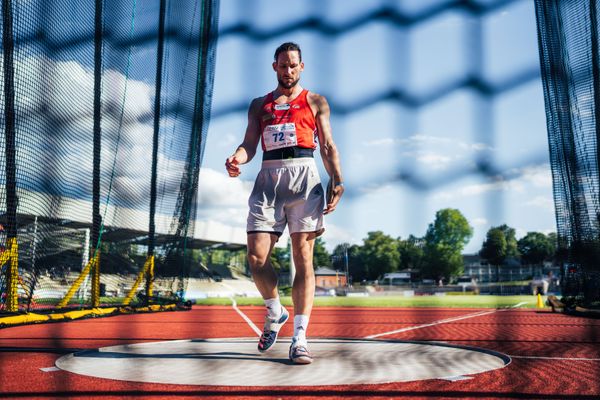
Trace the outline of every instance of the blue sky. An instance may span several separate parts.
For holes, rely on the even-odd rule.
[[[243,139],[249,101],[274,89],[276,81],[271,65],[274,49],[283,41],[297,41],[302,47],[305,67],[301,85],[326,96],[332,106],[331,120],[336,143],[340,149],[347,193],[335,213],[326,217],[327,231],[324,237],[329,249],[341,242],[360,243],[369,231],[380,230],[395,237],[422,236],[439,208],[458,208],[476,231],[465,252],[477,252],[489,227],[506,223],[516,229],[518,238],[530,231],[554,232],[555,221],[533,2],[529,0],[470,0],[471,7],[457,6],[453,0],[309,0],[285,2],[274,0],[221,0],[212,113],[199,185],[198,219],[244,230],[247,211],[247,199],[260,166],[260,156],[244,167],[240,180],[227,177],[223,162]],[[42,48],[35,41],[23,43],[17,58],[16,81],[29,84],[18,88],[17,108],[23,111],[18,128],[32,133],[30,140],[19,143],[21,154],[36,152],[48,142],[36,132],[46,132],[56,139],[50,142],[74,150],[59,157],[53,152],[44,153],[43,162],[19,165],[23,186],[87,198],[91,190],[91,174],[93,50],[89,41],[64,48]],[[119,48],[108,46],[103,83],[103,190],[105,195],[114,164],[111,199],[114,204],[147,209],[150,156],[148,140],[151,136],[154,95],[154,41],[150,40]],[[185,151],[178,132],[189,132],[189,118],[171,113],[161,121],[162,136],[159,154],[160,213],[170,215],[176,199]],[[88,35],[93,9],[74,0],[59,0],[53,8],[43,1],[19,3],[21,7],[46,7],[49,39],[57,42]],[[163,105],[174,108],[183,97],[183,108],[193,103],[196,57],[177,43],[168,43],[167,56],[172,62],[164,75]],[[156,31],[155,4],[126,2],[106,16],[115,35],[125,41]],[[180,39],[196,31],[199,17],[196,1],[169,2],[170,12],[185,12],[193,26],[181,26]],[[47,122],[29,111],[43,98],[47,98]],[[30,177],[44,176],[45,164],[54,165],[51,178],[40,182]],[[379,10],[387,10],[393,18],[365,18]],[[48,131],[43,124],[57,120],[65,123]],[[20,34],[30,33],[24,18]]]
[[[244,167],[241,180],[226,177],[223,162],[241,141],[246,124],[246,107],[250,100],[275,88],[276,78],[270,66],[274,49],[283,41],[296,41],[302,46],[305,65],[302,86],[326,96],[331,103],[333,135],[340,150],[348,193],[334,214],[325,218],[328,228],[324,238],[329,248],[340,242],[360,243],[369,231],[381,230],[394,236],[423,235],[438,209],[449,207],[460,209],[476,232],[465,251],[470,253],[478,251],[489,227],[505,223],[515,228],[519,238],[529,231],[554,232],[555,222],[544,111],[533,1],[472,1],[489,9],[479,15],[459,7],[449,7],[440,12],[430,12],[451,1],[380,1],[340,0],[295,2],[223,0],[221,6],[213,111],[201,177],[199,218],[234,226],[245,226],[246,200],[260,165],[260,156]],[[364,15],[385,6],[413,21],[404,27],[382,19],[353,25]],[[342,31],[334,36],[310,27],[288,31],[281,28],[310,18],[317,18],[322,24]],[[264,41],[226,31],[237,24],[245,24]],[[474,76],[493,94],[485,95],[473,85],[459,84]],[[492,173],[482,174],[480,166],[485,164]],[[400,96],[382,98],[391,92]]]

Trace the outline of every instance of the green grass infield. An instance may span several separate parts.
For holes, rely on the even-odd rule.
[[[466,308],[505,308],[509,307],[522,308],[536,308],[537,296],[524,296],[466,295],[434,296],[416,296],[412,297],[394,296],[352,297],[315,297],[315,307],[324,306],[349,307],[443,307]],[[203,305],[231,305],[232,301],[228,298],[209,298],[196,300],[196,304]],[[236,304],[242,306],[248,305],[261,306],[265,303],[261,298],[245,297],[235,297]],[[291,297],[281,297],[282,304],[288,306],[292,305]],[[544,295],[543,301],[547,300]]]

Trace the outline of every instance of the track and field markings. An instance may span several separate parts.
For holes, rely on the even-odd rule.
[[[403,328],[397,330],[385,332],[364,337],[366,339],[373,339],[378,337],[391,335],[408,331],[415,330],[447,323],[461,320],[490,314],[498,312],[516,308],[529,303],[527,302],[522,302],[507,308],[499,309],[495,309],[488,311],[482,311],[474,313],[456,317],[441,320],[426,324]]]
[[[559,357],[537,356],[527,356],[509,355],[509,357],[517,359],[527,359],[544,360],[548,360],[571,361],[600,361],[600,358],[592,358],[572,357],[574,358],[566,357]]]
[[[469,380],[474,378],[470,376],[458,375],[457,376],[453,376],[449,377],[441,378],[440,379],[453,382],[458,381]]]
[[[46,372],[53,372],[60,371],[60,369],[54,366],[55,367],[52,367],[40,368],[41,371]]]
[[[385,332],[364,337],[366,339],[373,339],[378,337],[390,335],[424,328],[443,324],[447,323],[480,316],[491,314],[496,312],[500,310],[493,309],[495,310],[489,311],[479,312],[441,320],[435,321],[434,322],[420,325],[403,328],[397,330]]]
[[[263,332],[237,307],[237,303],[233,297],[229,297],[232,302],[232,306],[235,311],[243,318],[254,331],[257,335],[258,336],[260,336]]]

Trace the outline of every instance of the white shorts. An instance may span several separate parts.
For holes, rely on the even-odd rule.
[[[287,224],[290,234],[300,232],[316,232],[318,236],[324,231],[323,224],[323,213],[325,204],[324,192],[314,158],[307,157],[279,160],[266,160],[262,162],[262,168],[256,179],[254,187],[249,199],[249,212],[247,222],[247,233],[264,232],[272,233],[281,236]]]

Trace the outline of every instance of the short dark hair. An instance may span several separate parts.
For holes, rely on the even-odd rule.
[[[299,59],[301,63],[302,59],[302,54],[299,45],[293,42],[286,42],[282,44],[276,49],[276,50],[274,54],[274,60],[277,61],[278,57],[279,54],[283,52],[290,51],[297,51],[299,55]]]

